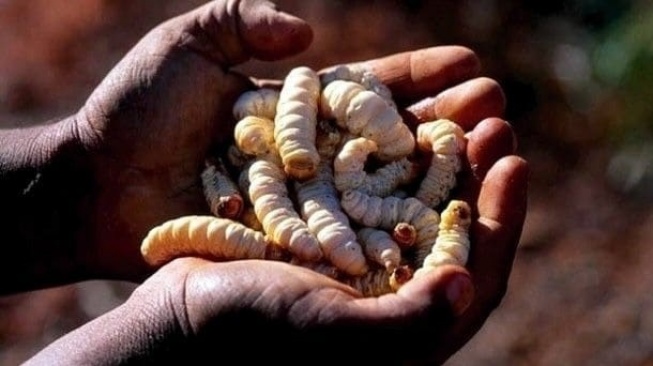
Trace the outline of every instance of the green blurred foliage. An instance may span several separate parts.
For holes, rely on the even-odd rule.
[[[610,96],[617,99],[619,107],[611,130],[613,138],[611,142],[619,144],[644,143],[652,142],[653,134],[653,4],[642,3],[624,16],[620,18],[606,30],[605,35],[596,48],[593,57],[593,61],[597,77],[610,92]]]

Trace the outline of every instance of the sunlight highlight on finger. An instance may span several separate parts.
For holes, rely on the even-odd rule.
[[[362,64],[379,77],[392,91],[395,98],[406,100],[416,100],[434,95],[451,86],[475,77],[480,73],[480,61],[473,51],[461,46],[439,46],[411,52],[400,53],[369,61]]]
[[[474,176],[478,179],[483,179],[489,169],[501,158],[516,152],[517,142],[515,135],[510,125],[505,121],[499,118],[488,118],[481,121],[467,136],[468,141],[467,148],[467,156]]]
[[[466,130],[471,130],[480,121],[486,118],[504,116],[506,102],[504,94],[499,84],[491,79],[483,77],[470,80],[446,90],[434,97],[427,98],[407,108],[419,121],[427,121],[444,118],[455,121]]]
[[[516,228],[521,227],[526,211],[526,202],[528,178],[528,167],[526,162],[522,158],[514,156],[509,156],[501,159],[489,170],[483,183],[478,203],[479,215],[488,219],[496,221],[501,224]]]
[[[499,160],[488,172],[483,182],[478,199],[478,220],[472,227],[471,235],[474,245],[470,253],[469,268],[477,283],[477,288],[479,296],[489,302],[499,301],[503,294],[512,265],[526,213],[528,177],[528,165],[522,158],[515,156],[508,156]]]

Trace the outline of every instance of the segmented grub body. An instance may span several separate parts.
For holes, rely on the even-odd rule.
[[[300,260],[295,257],[290,260],[290,264],[310,269],[318,273],[334,279],[338,279],[341,273],[335,266],[330,263],[322,261],[318,262],[310,261],[304,261]]]
[[[233,114],[237,121],[249,116],[252,116],[274,120],[276,114],[276,110],[279,98],[279,91],[267,88],[259,88],[261,89],[251,90],[244,93],[238,98],[233,108]]]
[[[451,200],[441,215],[441,221],[439,225],[439,233],[430,253],[423,259],[422,266],[415,275],[420,275],[424,272],[443,264],[454,264],[464,266],[467,262],[470,248],[469,233],[469,229],[471,222],[471,208],[465,201],[457,200]]]
[[[298,67],[291,70],[284,80],[284,84],[279,96],[274,123],[274,138],[286,172],[291,178],[303,180],[314,176],[320,159],[315,146],[317,123],[318,100],[320,92],[320,82],[316,73],[308,67]]]
[[[464,132],[459,125],[449,120],[443,119],[439,120],[420,124],[417,129],[417,145],[423,151],[432,152],[433,154],[430,166],[415,196],[422,201],[429,207],[435,207],[448,197],[450,191],[456,184],[456,175],[461,168],[461,155],[465,142]]]
[[[346,191],[341,198],[341,204],[344,210],[352,220],[366,227],[375,227],[390,230],[400,223],[408,223],[415,228],[417,235],[415,243],[415,251],[430,251],[433,244],[438,234],[438,226],[440,222],[439,214],[414,197],[410,197],[403,199],[391,196],[383,198],[376,196],[371,196],[358,191]]]
[[[360,242],[368,259],[377,264],[383,267],[388,271],[391,272],[399,266],[402,258],[401,255],[401,250],[398,245],[386,231],[370,228],[363,228],[358,231],[357,235]]]
[[[289,250],[303,260],[315,261],[322,258],[322,252],[316,238],[309,230],[306,222],[302,220],[296,211],[293,202],[289,196],[286,184],[286,176],[281,168],[270,159],[260,158],[252,163],[248,170],[249,186],[248,192],[256,214],[264,229],[265,233],[269,235],[273,242]]]
[[[341,192],[355,189],[370,195],[379,196],[386,196],[392,193],[398,186],[411,182],[417,173],[416,167],[405,157],[388,163],[382,166],[372,173],[368,173],[365,169],[365,164],[369,154],[378,150],[375,142],[369,139],[362,137],[349,140],[345,143],[334,160],[334,176],[337,189]]]
[[[405,266],[401,266],[390,272],[385,269],[379,269],[371,271],[362,276],[352,277],[341,277],[341,281],[362,293],[363,296],[368,297],[376,297],[397,291],[400,287],[413,277],[413,271],[409,268]]]
[[[235,143],[240,152],[248,155],[257,156],[265,156],[271,154],[276,153],[276,149],[273,132],[274,130],[274,122],[268,118],[251,116],[247,116],[237,122],[234,131],[234,135]]]
[[[411,132],[395,108],[389,106],[378,94],[365,89],[362,85],[350,81],[336,80],[325,86],[320,99],[320,108],[325,118],[334,118],[340,127],[346,129],[355,135],[367,138],[375,142],[379,148],[375,154],[381,161],[393,161],[409,155],[415,147],[415,140]]]
[[[352,81],[362,85],[366,89],[375,93],[384,99],[389,106],[396,108],[396,106],[390,90],[375,74],[361,66],[339,65],[322,75],[321,78],[322,85],[326,85],[335,80]]]
[[[343,272],[353,275],[361,275],[368,270],[364,254],[355,232],[351,228],[349,220],[340,207],[339,198],[333,182],[333,173],[329,161],[330,156],[327,154],[333,153],[333,137],[326,135],[319,138],[318,150],[323,154],[319,168],[315,177],[303,182],[296,182],[295,189],[302,216],[307,223],[309,229],[317,238],[326,259]]]
[[[159,266],[170,261],[175,258],[185,256],[203,256],[218,260],[258,259],[277,260],[285,260],[289,257],[287,252],[274,245],[260,232],[247,228],[242,224],[233,220],[208,216],[184,216],[166,222],[150,230],[141,246],[141,252],[145,261],[154,266]]]

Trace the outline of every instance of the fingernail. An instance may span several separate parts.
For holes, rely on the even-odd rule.
[[[454,315],[459,316],[465,312],[471,303],[474,295],[473,286],[468,276],[463,275],[457,275],[448,283],[446,290],[446,296],[449,302]]]

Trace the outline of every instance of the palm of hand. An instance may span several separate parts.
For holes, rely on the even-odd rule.
[[[470,134],[467,152],[474,174],[465,174],[464,196],[475,203],[478,218],[472,228],[475,247],[467,269],[447,267],[408,283],[396,293],[377,298],[360,298],[349,287],[317,274],[282,263],[242,261],[214,264],[196,259],[182,259],[165,266],[134,292],[135,306],[143,307],[136,313],[154,316],[152,324],[174,322],[184,337],[196,338],[193,349],[212,353],[218,343],[227,352],[244,344],[257,345],[256,353],[231,355],[242,364],[244,356],[269,360],[275,354],[287,363],[294,349],[317,355],[322,363],[339,361],[343,352],[324,350],[324,345],[340,344],[356,353],[352,361],[377,358],[420,356],[419,351],[433,351],[441,361],[462,345],[478,329],[502,295],[524,218],[527,165],[511,154],[515,151],[510,128],[500,120],[487,117],[501,115],[505,103],[497,84],[476,78],[479,62],[469,51],[447,47],[405,54],[370,62],[370,67],[381,74],[419,122],[447,116],[463,123]],[[227,65],[244,60],[246,54],[267,60],[294,54],[311,41],[294,21],[254,10],[243,0],[236,26],[249,47],[234,56],[220,58],[215,51],[193,47],[187,31],[203,22],[216,32],[231,31],[220,24],[235,25],[230,13],[215,2],[184,18],[189,21],[158,28],[129,53],[96,90],[78,115],[78,131],[93,160],[98,190],[90,209],[89,229],[91,277],[136,279],[151,272],[139,256],[139,243],[149,229],[167,219],[207,211],[197,176],[212,142],[222,143],[232,132],[230,109],[237,96],[249,86],[249,81],[228,71]],[[463,277],[470,288],[469,276],[475,279],[475,298],[463,316],[452,322],[450,304],[443,298],[454,277]],[[280,24],[283,43],[269,42],[271,18]],[[288,46],[282,52],[273,51],[282,43]],[[230,361],[228,354],[220,354],[221,360]],[[246,329],[246,338],[236,336]]]
[[[235,100],[248,86],[249,81],[239,75],[228,72],[206,58],[182,48],[166,44],[165,32],[152,32],[120,62],[90,97],[81,113],[80,128],[93,155],[93,165],[98,167],[97,179],[102,185],[98,196],[100,212],[95,212],[101,220],[112,224],[96,227],[94,234],[99,243],[98,250],[108,257],[105,261],[108,268],[115,262],[114,253],[132,263],[129,273],[145,272],[137,245],[149,229],[168,219],[185,215],[201,213],[207,210],[198,179],[210,144],[225,142],[232,132],[231,108]],[[152,52],[162,52],[153,58]],[[157,45],[153,50],[148,44]]]
[[[186,336],[198,343],[221,344],[220,362],[228,362],[232,359],[242,364],[257,361],[283,359],[285,364],[307,364],[306,354],[320,356],[310,362],[347,364],[375,360],[382,364],[389,364],[401,359],[425,357],[442,335],[445,323],[450,321],[450,310],[446,304],[434,304],[432,295],[423,291],[424,282],[432,281],[434,277],[422,279],[418,285],[408,285],[397,293],[378,298],[361,299],[357,293],[347,286],[308,270],[283,263],[266,261],[239,261],[216,264],[198,259],[185,258],[175,261],[164,267],[140,287],[135,296],[142,294],[161,301],[153,304],[156,310],[168,309],[168,318],[173,319]],[[235,350],[247,344],[257,345],[256,352],[241,353]],[[324,345],[342,344],[342,349],[325,352]],[[439,273],[438,281],[453,275],[453,271]],[[198,352],[214,352],[214,347],[198,347]],[[215,359],[215,354],[209,354],[207,359]],[[151,296],[151,291],[157,292],[157,296]],[[194,354],[200,359],[205,355]],[[421,337],[406,337],[417,334]]]

